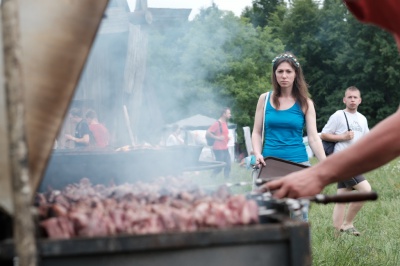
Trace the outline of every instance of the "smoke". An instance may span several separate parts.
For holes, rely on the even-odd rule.
[[[170,149],[166,152],[156,148],[162,141],[168,126],[179,120],[198,114],[218,118],[222,107],[230,105],[233,101],[228,95],[225,80],[220,77],[230,72],[230,63],[242,54],[240,46],[233,46],[236,35],[235,28],[239,27],[239,19],[232,14],[221,11],[215,6],[203,10],[192,20],[188,20],[191,9],[150,9],[152,23],[148,24],[148,17],[143,13],[129,13],[127,5],[120,5],[121,1],[111,1],[103,20],[86,64],[70,108],[94,109],[98,115],[99,121],[107,127],[112,137],[112,146],[106,151],[83,151],[71,150],[63,144],[63,133],[73,133],[74,129],[67,118],[58,139],[59,149],[55,151],[50,161],[41,190],[61,185],[54,178],[67,182],[75,182],[86,176],[106,183],[128,181],[133,176],[144,178],[165,174],[178,174],[182,168],[183,161],[198,153],[198,149],[190,151],[183,149]],[[132,144],[124,111],[126,105],[135,144],[143,149],[128,153],[115,154],[115,149]],[[230,25],[224,25],[220,19],[224,16],[230,16]]]

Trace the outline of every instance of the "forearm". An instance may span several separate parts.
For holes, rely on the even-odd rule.
[[[365,136],[353,145],[346,149],[330,156],[325,160],[317,165],[313,170],[313,174],[322,180],[325,185],[338,181],[348,179],[356,175],[364,173],[374,169],[394,159],[400,155],[400,143],[398,135],[400,128],[400,113],[398,110],[396,113],[380,123]]]
[[[318,137],[308,138],[308,143],[315,156],[317,157],[318,161],[321,161],[325,159],[326,157],[323,147],[322,142],[318,135],[316,136]]]
[[[79,143],[87,145],[89,144],[89,137],[88,135],[84,135],[82,138],[78,138],[74,137],[73,140],[74,141],[77,143]]]
[[[321,139],[325,141],[334,142],[336,142],[343,141],[343,137],[340,135],[325,133],[321,133]]]
[[[218,138],[220,137],[215,134],[210,132],[210,136],[215,139],[218,140]]]
[[[315,155],[318,159],[320,161],[324,160],[326,158],[320,136],[318,134],[316,123],[316,115],[314,105],[312,101],[308,99],[309,107],[309,108],[306,114],[306,121],[308,140],[309,145]]]
[[[262,155],[262,146],[263,142],[262,135],[263,127],[265,98],[265,94],[261,94],[259,98],[256,109],[253,127],[252,138],[252,143],[254,155],[257,157]]]
[[[263,154],[262,153],[262,138],[261,134],[258,133],[253,131],[252,138],[252,143],[253,151],[255,156]]]
[[[216,140],[214,141],[221,141],[225,139],[225,136],[223,135],[217,135],[214,133],[209,132],[209,133],[208,135],[212,138]]]

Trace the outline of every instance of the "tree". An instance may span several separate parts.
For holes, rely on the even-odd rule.
[[[149,59],[151,82],[157,92],[157,97],[162,109],[171,111],[164,114],[166,122],[172,122],[199,113],[217,118],[223,105],[231,107],[234,121],[239,127],[252,125],[257,101],[260,94],[266,90],[270,81],[266,73],[270,73],[272,59],[283,47],[281,41],[272,39],[270,29],[255,28],[245,19],[238,18],[231,12],[221,11],[215,5],[201,11],[199,15],[185,27],[185,32],[171,42],[168,36],[163,36],[156,32],[150,40]]]
[[[345,48],[339,54],[336,61],[338,66],[341,66],[347,73],[347,75],[339,77],[339,81],[343,84],[341,88],[345,88],[351,85],[355,85],[361,90],[363,101],[359,109],[369,120],[370,127],[374,125],[396,111],[400,100],[400,92],[397,87],[400,82],[400,73],[397,71],[400,67],[400,62],[396,45],[391,34],[373,26],[361,24],[352,17],[348,18],[348,29],[346,38],[347,44]]]
[[[341,0],[326,0],[321,8],[318,9],[318,27],[315,35],[318,42],[319,48],[313,56],[314,60],[306,60],[314,63],[306,69],[308,81],[311,85],[311,90],[312,97],[316,105],[317,115],[317,124],[320,130],[325,124],[332,113],[337,110],[338,106],[341,106],[343,94],[343,84],[340,83],[338,77],[345,76],[349,74],[337,61],[338,56],[347,44],[347,39],[345,35],[347,30],[348,25],[347,21],[350,14],[349,13]]]
[[[264,28],[264,27],[269,25],[269,22],[271,15],[277,11],[279,7],[284,6],[286,5],[284,0],[253,0],[252,3],[252,7],[246,7],[242,14],[242,16],[248,18],[251,23],[252,23],[254,27],[259,27]]]

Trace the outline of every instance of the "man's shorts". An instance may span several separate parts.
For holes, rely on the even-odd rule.
[[[338,182],[337,184],[337,188],[347,188],[351,189],[356,185],[360,183],[365,180],[366,180],[364,176],[363,175],[359,175],[355,177],[345,181]]]

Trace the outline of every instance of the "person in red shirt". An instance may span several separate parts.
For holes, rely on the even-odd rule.
[[[330,156],[325,160],[312,167],[288,175],[275,181],[269,182],[260,188],[260,192],[274,190],[274,197],[279,198],[287,197],[294,198],[310,196],[320,193],[325,186],[332,183],[346,180],[352,177],[369,171],[377,168],[400,156],[400,142],[398,133],[400,130],[400,108],[395,113],[382,121],[373,128],[370,133],[345,150],[336,153]],[[365,23],[371,23],[391,32],[394,36],[400,52],[400,0],[344,0],[345,3],[350,11],[361,21]]]
[[[229,178],[231,169],[231,159],[228,147],[229,137],[229,132],[227,123],[231,116],[231,111],[229,107],[224,107],[222,111],[219,119],[207,130],[206,134],[210,137],[215,139],[213,146],[213,150],[215,157],[216,161],[225,162],[224,173],[224,178]],[[215,176],[223,169],[218,168],[213,171],[213,176]]]
[[[94,138],[94,146],[102,148],[109,146],[109,139],[110,139],[108,130],[107,129],[104,125],[98,122],[97,115],[95,111],[93,110],[88,110],[85,116],[91,132]]]

